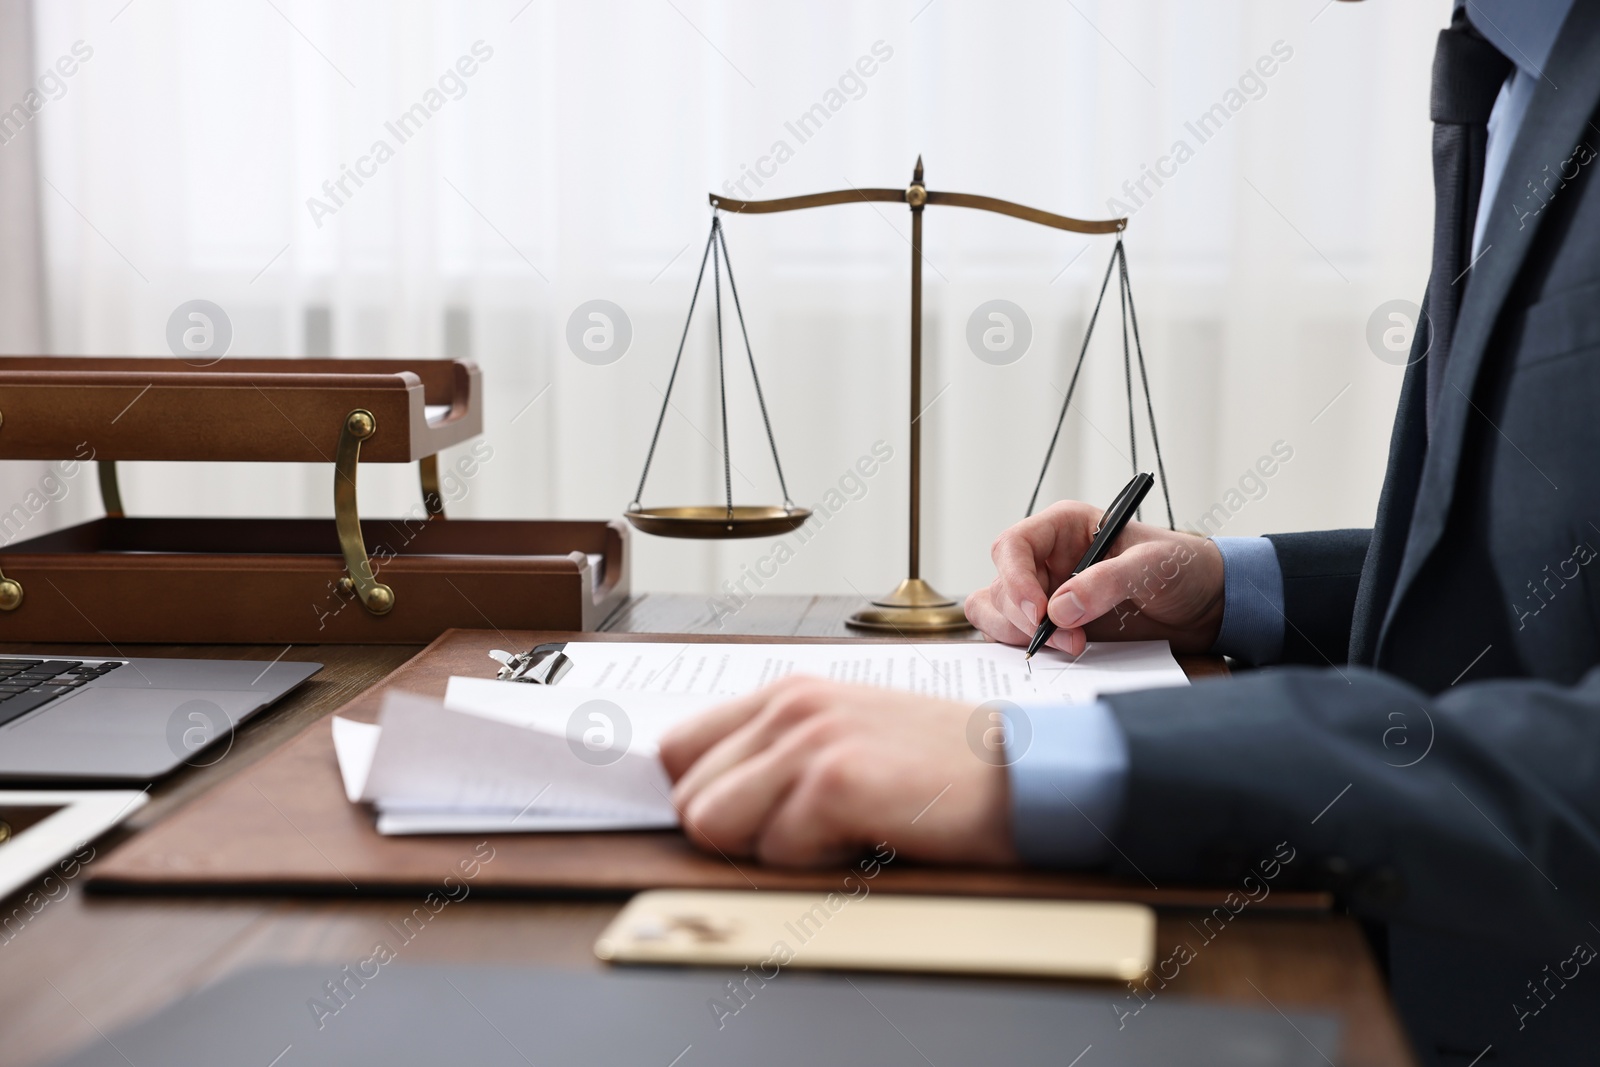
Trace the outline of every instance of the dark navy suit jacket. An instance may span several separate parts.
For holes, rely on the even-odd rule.
[[[1600,177],[1600,5],[1578,3],[1570,13],[1514,145],[1486,225],[1478,260],[1464,278],[1461,311],[1431,438],[1424,421],[1426,329],[1419,327],[1392,434],[1388,467],[1374,528],[1272,537],[1284,577],[1285,659],[1305,667],[1264,670],[1180,691],[1124,695],[1109,700],[1130,744],[1126,813],[1115,840],[1130,877],[1238,879],[1285,840],[1298,851],[1292,867],[1305,883],[1327,887],[1386,938],[1394,990],[1424,1062],[1466,1064],[1492,1042],[1488,1064],[1579,1062],[1578,1047],[1600,1048],[1600,963],[1572,963],[1600,946]]]

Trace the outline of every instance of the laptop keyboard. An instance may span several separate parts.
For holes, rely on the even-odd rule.
[[[0,726],[45,704],[122,665],[122,661],[101,661],[90,663],[80,661],[0,658]]]

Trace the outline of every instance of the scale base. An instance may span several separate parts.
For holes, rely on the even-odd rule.
[[[901,633],[930,633],[953,632],[971,628],[961,604],[940,593],[920,577],[904,579],[891,593],[872,602],[845,621],[849,627],[866,630]]]

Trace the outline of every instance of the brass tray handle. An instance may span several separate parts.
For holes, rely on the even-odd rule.
[[[120,489],[115,461],[102,460],[97,462],[98,481],[104,508],[108,518],[122,518],[126,516],[120,493]]]
[[[395,597],[392,588],[376,580],[364,543],[357,507],[357,471],[361,442],[374,434],[377,428],[375,417],[366,409],[355,409],[348,414],[341,429],[335,464],[334,495],[336,529],[347,572],[340,580],[341,588],[354,590],[365,608],[374,615],[386,615],[394,607]]]
[[[23,587],[16,580],[5,577],[0,571],[0,611],[12,611],[19,607],[23,600]]]
[[[446,519],[444,500],[441,493],[438,463],[438,455],[434,454],[421,458],[418,463],[423,503],[429,519]]]
[[[21,605],[23,598],[23,587],[13,579],[7,578],[0,571],[0,611],[12,611]]]
[[[429,518],[446,518],[444,501],[441,493],[437,454],[419,460],[419,477],[425,510]],[[115,461],[103,460],[97,462],[99,487],[107,518],[122,518],[126,515],[120,492],[118,473]]]

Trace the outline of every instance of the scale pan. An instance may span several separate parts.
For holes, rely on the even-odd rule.
[[[734,506],[731,511],[725,506],[712,505],[631,509],[624,516],[635,528],[652,535],[691,539],[729,539],[774,536],[796,530],[812,516],[810,509],[778,506]]]

